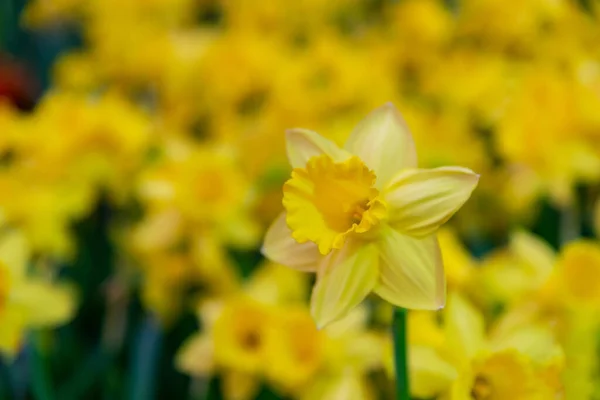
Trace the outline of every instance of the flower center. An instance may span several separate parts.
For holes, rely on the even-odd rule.
[[[492,398],[493,389],[491,383],[484,376],[478,375],[475,380],[472,387],[471,394],[471,398],[475,400],[488,400]]]
[[[311,241],[317,244],[321,253],[325,255],[333,249],[341,249],[347,236],[352,233],[364,233],[370,230],[387,216],[387,207],[379,195],[379,191],[373,187],[377,176],[366,167],[358,157],[354,156],[342,162],[334,162],[327,154],[310,158],[305,168],[295,168],[290,179],[284,185],[283,204],[287,212],[287,223],[295,240],[301,243]]]

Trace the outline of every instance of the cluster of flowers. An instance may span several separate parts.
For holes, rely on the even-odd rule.
[[[322,133],[336,143],[344,143],[362,116],[389,100],[401,110],[419,150],[419,167],[462,165],[482,175],[478,189],[460,214],[437,232],[448,281],[448,305],[441,311],[409,312],[410,378],[414,398],[467,399],[586,399],[600,390],[596,340],[600,326],[600,244],[565,226],[565,244],[558,252],[525,228],[538,218],[539,200],[546,199],[570,220],[591,215],[600,174],[600,26],[593,1],[586,7],[568,0],[527,0],[508,5],[500,0],[464,0],[455,6],[439,0],[313,0],[296,2],[235,0],[32,0],[22,16],[24,24],[39,31],[74,30],[81,34],[83,47],[62,54],[54,66],[52,84],[31,113],[19,111],[7,103],[0,104],[0,221],[0,350],[12,356],[22,347],[25,330],[65,323],[77,309],[76,289],[57,279],[59,262],[77,254],[71,224],[89,215],[101,201],[112,209],[111,232],[122,276],[141,285],[142,302],[167,327],[186,309],[197,310],[201,330],[182,345],[175,365],[198,380],[218,375],[226,398],[251,400],[264,381],[284,396],[302,399],[365,399],[391,396],[394,376],[389,328],[391,308],[374,296],[319,331],[307,306],[312,277],[257,256],[268,225],[283,211],[281,186],[290,177],[284,130],[300,126]],[[485,239],[498,247],[479,258],[472,256],[465,243],[474,247]],[[583,209],[577,190],[582,184],[587,192]]]

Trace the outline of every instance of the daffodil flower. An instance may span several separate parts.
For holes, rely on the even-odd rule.
[[[412,396],[423,398],[442,398],[451,400],[534,399],[538,400],[558,398],[556,394],[560,390],[555,386],[564,362],[564,354],[552,331],[542,324],[532,323],[507,326],[503,329],[500,323],[487,334],[483,314],[458,292],[452,292],[444,317],[445,345],[437,347],[425,344],[412,345],[410,351],[410,367]],[[500,321],[506,324],[511,321]]]
[[[0,236],[0,354],[7,356],[14,356],[19,349],[26,329],[35,328],[53,327],[65,322],[71,317],[75,309],[73,292],[63,285],[53,284],[40,278],[26,276],[30,253],[27,243],[23,235],[19,232],[11,231]]]
[[[341,318],[357,305],[372,291],[396,306],[414,309],[438,309],[445,304],[445,280],[439,246],[435,234],[438,227],[445,222],[467,201],[477,184],[479,176],[469,169],[460,167],[444,167],[432,169],[417,169],[417,156],[413,139],[402,117],[392,104],[388,103],[372,112],[354,130],[343,148],[314,132],[303,129],[291,129],[286,134],[287,155],[294,170],[283,188],[283,203],[285,210],[274,222],[266,234],[262,253],[273,261],[304,271],[316,272],[317,280],[311,297],[311,312],[319,328]]]

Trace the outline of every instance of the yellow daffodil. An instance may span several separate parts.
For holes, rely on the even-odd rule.
[[[229,244],[238,247],[247,247],[257,244],[259,232],[256,222],[248,211],[253,202],[251,187],[238,165],[236,155],[230,148],[217,145],[193,146],[185,142],[175,141],[166,145],[166,155],[155,166],[147,168],[140,180],[140,194],[146,203],[148,209],[154,211],[154,215],[148,218],[144,234],[146,245],[153,247],[157,245],[157,240],[169,246],[167,235],[176,241],[176,236],[189,231],[210,231]],[[153,219],[169,221],[170,228],[166,236],[163,223],[153,223]]]
[[[272,260],[297,269],[316,272],[317,280],[311,299],[311,312],[320,328],[338,319],[356,306],[372,291],[396,306],[417,309],[439,309],[445,303],[445,281],[439,247],[435,233],[438,227],[449,219],[467,200],[477,184],[478,175],[463,167],[444,167],[433,169],[419,169],[413,139],[401,116],[392,104],[388,103],[374,111],[356,127],[343,148],[309,130],[294,129],[287,132],[287,153],[293,169],[291,178],[285,184],[283,202],[285,209],[266,234],[263,253]]]
[[[369,314],[365,307],[358,307],[342,319],[322,330],[317,330],[304,301],[309,289],[305,275],[277,264],[267,263],[257,271],[240,291],[228,297],[203,302],[199,309],[203,330],[189,338],[180,350],[176,361],[179,369],[193,376],[205,377],[218,372],[224,378],[222,388],[227,398],[252,398],[258,388],[258,384],[262,378],[278,392],[297,398],[328,400],[331,391],[342,391],[346,385],[366,386],[365,372],[381,367],[384,342],[380,334],[367,329]]]
[[[456,292],[450,296],[449,305],[444,314],[445,345],[437,347],[419,345],[411,347],[410,369],[413,395],[428,398],[442,395],[451,400],[497,400],[510,398],[519,399],[544,399],[555,398],[558,389],[554,381],[549,378],[555,371],[559,371],[563,361],[562,351],[549,329],[532,324],[521,326],[495,333],[486,334],[483,315],[464,298]]]

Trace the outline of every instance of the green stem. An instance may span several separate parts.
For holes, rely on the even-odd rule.
[[[32,339],[28,346],[30,361],[32,364],[33,373],[32,378],[32,387],[35,400],[51,400],[55,399],[50,373],[47,363],[47,357],[43,351],[43,332],[36,332],[32,334]]]
[[[394,308],[392,327],[394,346],[394,357],[395,367],[397,400],[410,400],[410,394],[408,377],[407,336],[407,310],[402,308]]]

